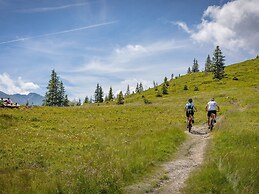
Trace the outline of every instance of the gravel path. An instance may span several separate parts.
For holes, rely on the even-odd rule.
[[[206,150],[206,146],[210,137],[207,128],[204,124],[203,126],[194,126],[191,133],[187,132],[189,137],[184,144],[180,147],[174,160],[168,162],[162,165],[160,170],[151,177],[147,177],[144,181],[135,185],[130,186],[125,189],[126,193],[142,194],[146,193],[153,194],[177,194],[181,193],[180,191],[184,186],[185,182],[189,176],[191,172],[202,164],[204,158],[204,154]]]

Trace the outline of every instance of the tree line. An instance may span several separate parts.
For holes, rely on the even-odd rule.
[[[51,77],[48,84],[47,89],[48,90],[45,95],[44,106],[68,106],[72,103],[68,99],[67,95],[65,93],[65,89],[63,83],[60,79],[55,70],[52,70]],[[213,79],[222,79],[225,75],[224,71],[225,65],[224,60],[225,62],[225,57],[219,47],[218,45],[214,51],[212,59],[208,54],[205,64],[205,72],[213,72]],[[124,104],[124,97],[125,97],[131,94],[130,89],[128,84],[125,95],[121,90],[116,98],[113,92],[112,87],[110,87],[108,95],[104,97],[104,93],[101,85],[98,82],[94,94],[94,99],[90,99],[86,96],[83,103],[99,103],[112,101],[117,100],[117,104]],[[158,84],[155,82],[153,82],[155,90],[157,93],[157,98],[165,94],[168,94],[168,90],[169,82],[165,76],[161,91],[158,90]],[[188,68],[187,73],[192,73],[199,72],[199,66],[198,62],[195,58],[193,61],[193,66]],[[131,93],[140,93],[144,91],[143,85],[141,82],[136,84],[136,89]],[[79,98],[79,101],[71,104],[75,105],[81,105],[81,101]],[[171,74],[171,79],[173,79],[175,75]],[[186,87],[185,89],[187,89],[187,85]],[[179,76],[180,78],[180,73]]]
[[[210,55],[208,55],[205,63],[205,72],[212,72],[213,74],[213,78],[216,79],[221,79],[226,76],[225,75],[224,69],[225,67],[225,57],[219,47],[218,45],[214,51],[212,59],[211,59]],[[187,73],[192,73],[199,72],[199,65],[197,60],[195,59],[194,59],[192,68],[190,67],[188,68]]]

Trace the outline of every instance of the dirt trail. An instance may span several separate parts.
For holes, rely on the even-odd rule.
[[[156,174],[151,177],[147,177],[144,181],[135,185],[130,186],[126,188],[126,193],[142,194],[146,193],[153,194],[177,194],[181,193],[180,191],[184,186],[185,182],[189,176],[191,172],[202,164],[204,158],[204,154],[206,150],[206,146],[210,137],[206,125],[201,126],[194,126],[191,133],[186,131],[189,135],[189,137],[184,144],[180,147],[174,160],[168,162],[162,165],[160,170]]]

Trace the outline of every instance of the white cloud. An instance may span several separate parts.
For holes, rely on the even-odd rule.
[[[113,61],[116,61],[116,63],[126,63],[134,60],[138,58],[140,58],[148,54],[146,48],[144,46],[140,45],[133,45],[129,44],[124,47],[120,47],[115,49],[111,57]]]
[[[145,71],[147,68],[140,64],[139,60],[144,59],[146,60],[147,57],[153,57],[158,54],[169,52],[175,49],[183,48],[185,46],[184,43],[181,43],[173,41],[167,41],[161,41],[150,43],[152,44],[142,45],[138,44],[134,45],[130,44],[123,47],[117,47],[112,51],[105,57],[99,58],[101,57],[96,57],[84,64],[80,68],[72,70],[75,72],[80,72],[85,71],[110,73],[127,72],[134,72]]]
[[[2,73],[4,74],[0,74],[0,91],[2,91],[8,94],[17,94],[15,93],[23,94],[27,94],[32,91],[38,89],[39,87],[38,85],[31,82],[27,82],[23,81],[21,77],[18,78],[18,80],[14,80],[10,78],[10,76],[6,73]]]
[[[121,54],[137,53],[145,53],[146,51],[146,50],[143,46],[139,45],[127,45],[127,46],[122,48],[118,48],[116,49],[116,53]]]
[[[259,48],[259,0],[237,0],[229,2],[221,7],[219,6],[209,6],[203,15],[202,22],[197,26],[197,30],[191,33],[191,38],[196,41],[202,43],[212,43],[233,51],[238,50],[245,50],[253,54],[258,54]],[[183,25],[182,24],[182,28],[188,31],[188,27]]]

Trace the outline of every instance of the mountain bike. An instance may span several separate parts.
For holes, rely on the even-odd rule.
[[[215,116],[216,116],[213,112],[210,117],[209,127],[210,131],[212,131],[215,123],[216,123]]]
[[[193,121],[193,117],[191,113],[193,113],[190,111],[196,112],[192,110],[188,110],[189,112],[188,122],[187,127],[190,133],[191,131]]]

